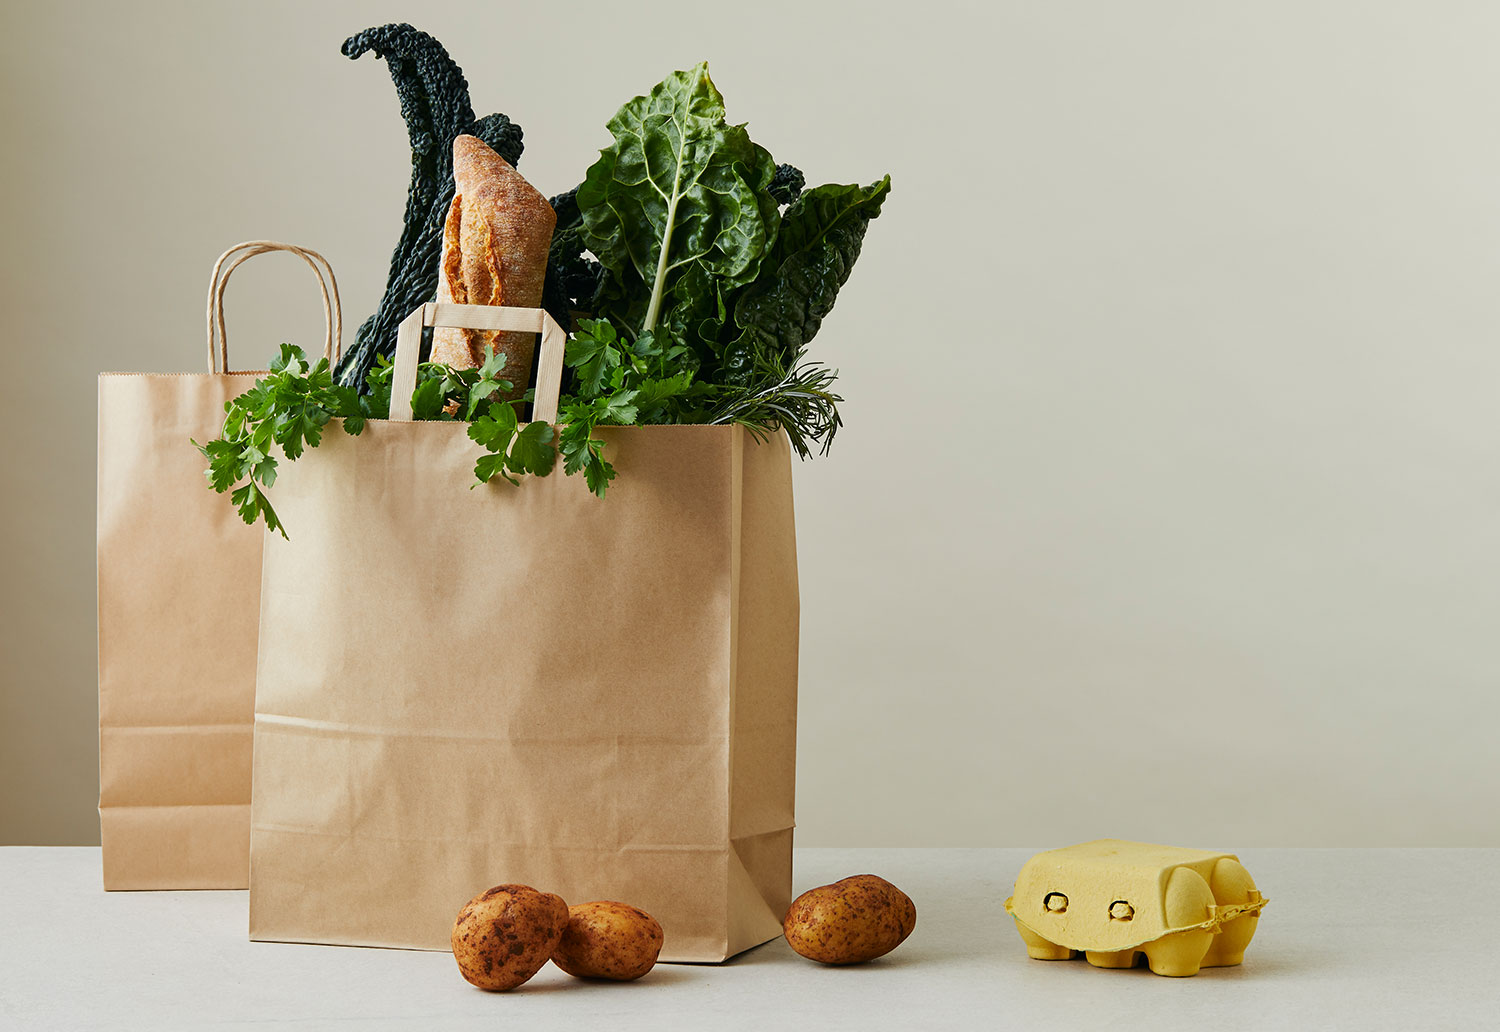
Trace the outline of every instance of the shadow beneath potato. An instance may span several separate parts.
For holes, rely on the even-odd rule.
[[[716,965],[676,965],[684,967],[699,967],[720,968],[766,964],[794,965],[824,970],[835,973],[862,970],[875,970],[914,966],[933,959],[919,948],[912,951],[910,939],[890,953],[866,962],[844,965],[830,965],[811,960],[796,953],[781,936]]]
[[[697,974],[692,968],[708,965],[658,964],[654,969],[638,979],[627,981],[593,978],[582,978],[571,976],[550,965],[538,974],[549,977],[535,977],[515,988],[493,995],[543,995],[561,991],[577,993],[592,990],[600,990],[614,993],[629,992],[632,988],[679,984],[691,981]]]
[[[622,981],[601,978],[575,977],[569,976],[569,983],[581,987],[606,988],[616,991],[629,989],[635,986],[643,986],[680,983],[692,980],[695,973],[693,969],[700,965],[658,963],[653,969],[638,979]]]

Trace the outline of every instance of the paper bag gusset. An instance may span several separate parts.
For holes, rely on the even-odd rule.
[[[1191,977],[1202,967],[1239,965],[1266,902],[1243,865],[1232,854],[1111,839],[1102,839],[1036,854],[1021,868],[1013,896],[1004,902],[1032,959],[1068,960],[1081,950],[1095,967],[1130,968],[1143,953],[1153,974]]]

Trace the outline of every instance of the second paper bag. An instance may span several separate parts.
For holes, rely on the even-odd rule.
[[[601,500],[559,468],[549,477],[471,487],[478,449],[458,422],[371,421],[357,439],[336,431],[279,477],[273,499],[291,538],[268,537],[263,574],[252,803],[251,938],[447,950],[453,917],[468,898],[497,883],[526,883],[574,902],[623,900],[655,915],[665,930],[664,961],[718,961],[778,935],[791,890],[798,607],[789,446],[781,433],[761,442],[738,426],[662,426],[603,431],[618,477]],[[427,325],[445,322],[470,306],[426,306]]]

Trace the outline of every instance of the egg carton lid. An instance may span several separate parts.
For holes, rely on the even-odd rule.
[[[1172,872],[1184,866],[1194,870],[1207,881],[1219,859],[1238,860],[1228,853],[1114,839],[1102,839],[1038,853],[1026,862],[1017,878],[1014,895],[1005,900],[1005,908],[1017,921],[1049,941],[1058,941],[1058,929],[1041,927],[1025,915],[1025,910],[1044,906],[1046,896],[1063,884],[1084,890],[1097,903],[1107,904],[1111,897],[1130,901],[1135,910],[1129,933],[1100,936],[1090,921],[1074,929],[1078,941],[1059,943],[1074,949],[1128,950],[1173,933],[1201,930],[1216,932],[1233,920],[1260,912],[1268,900],[1254,889],[1246,902],[1224,905],[1208,904],[1204,921],[1169,927],[1162,903]]]

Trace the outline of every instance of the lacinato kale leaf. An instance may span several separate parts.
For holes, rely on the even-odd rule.
[[[771,195],[781,205],[790,204],[800,196],[805,186],[805,177],[802,171],[794,166],[784,163],[777,166],[774,177],[768,188]]]
[[[596,429],[653,424],[738,424],[760,437],[782,430],[800,456],[827,450],[841,424],[835,371],[805,357],[807,348],[836,299],[890,188],[889,176],[867,187],[831,184],[807,190],[800,169],[775,162],[739,125],[728,125],[722,98],[703,65],[670,75],[649,93],[627,102],[607,124],[614,138],[576,189],[550,200],[558,218],[549,255],[543,305],[573,332],[567,344],[559,426],[519,422],[519,402],[496,402],[513,384],[500,378],[505,356],[492,354],[478,370],[420,363],[412,404],[417,419],[468,421],[468,436],[483,449],[473,469],[478,483],[549,475],[560,452],[566,474],[584,473],[590,491],[602,497],[617,475]],[[241,517],[286,534],[265,492],[277,478],[276,448],[289,461],[320,444],[330,422],[357,436],[369,420],[389,417],[396,324],[435,292],[444,219],[453,194],[450,145],[459,132],[477,134],[514,165],[520,156],[520,130],[499,114],[474,122],[463,74],[434,39],[404,24],[364,31],[344,43],[350,58],[372,50],[389,62],[413,149],[413,175],[405,227],[392,263],[386,295],[334,376],[325,360],[311,365],[302,351],[285,344],[265,377],[228,404],[221,437],[200,446],[211,488],[229,494]]]
[[[603,278],[603,268],[598,262],[586,256],[587,246],[575,189],[549,199],[557,220],[549,250],[548,266],[544,286],[542,307],[563,327],[571,326],[575,312],[592,313]]]
[[[391,259],[386,291],[376,311],[359,327],[353,347],[344,356],[337,371],[337,380],[352,387],[364,384],[378,357],[394,355],[397,325],[411,310],[433,298],[437,287],[443,227],[455,190],[452,172],[452,143],[459,134],[476,135],[514,166],[522,153],[522,131],[501,113],[476,120],[463,71],[435,38],[407,24],[396,23],[367,29],[343,41],[342,53],[353,60],[370,51],[386,62],[397,93],[412,152],[412,173],[401,236]]]

